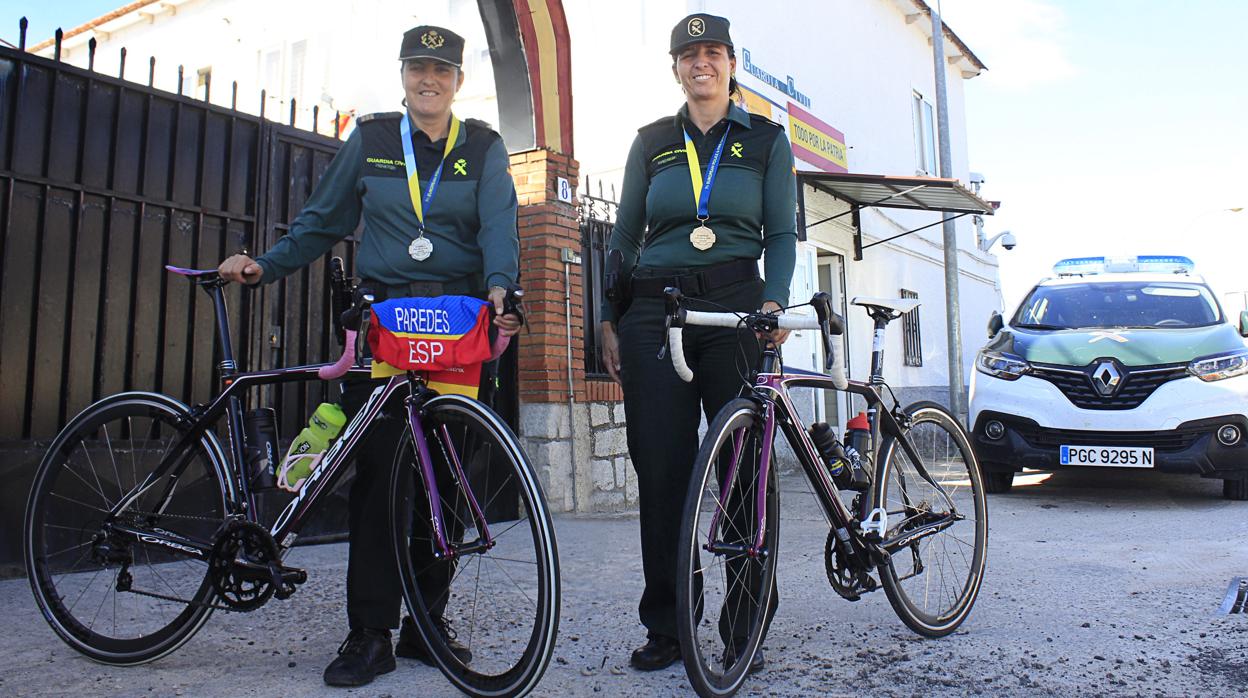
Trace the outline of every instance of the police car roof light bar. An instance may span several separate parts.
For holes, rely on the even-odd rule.
[[[1161,273],[1190,274],[1194,272],[1194,262],[1186,256],[1170,255],[1138,255],[1136,256],[1105,256],[1070,258],[1059,261],[1053,268],[1054,274],[1059,277],[1093,275],[1107,273]]]

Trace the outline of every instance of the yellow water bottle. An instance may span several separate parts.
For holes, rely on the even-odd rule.
[[[292,492],[299,492],[304,483],[318,463],[331,442],[338,434],[346,422],[345,414],[339,405],[331,403],[321,403],[310,417],[308,424],[293,441],[278,473],[277,484],[279,488]]]

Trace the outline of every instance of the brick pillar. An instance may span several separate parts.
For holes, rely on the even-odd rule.
[[[581,404],[584,399],[584,363],[582,279],[581,265],[571,264],[566,282],[561,251],[566,248],[579,256],[581,243],[576,205],[558,200],[558,177],[567,178],[572,192],[577,188],[578,164],[568,156],[543,148],[511,154],[511,171],[519,200],[518,229],[520,244],[520,283],[524,289],[528,328],[519,334],[518,385],[520,404],[520,434],[529,457],[540,474],[550,507],[556,511],[579,510],[578,480],[583,483],[592,479],[585,465],[591,446],[587,407]],[[573,381],[576,403],[569,410],[567,370],[569,337],[565,301],[565,286],[571,294],[571,334]]]

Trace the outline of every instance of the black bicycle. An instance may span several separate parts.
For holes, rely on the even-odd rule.
[[[764,335],[778,329],[819,329],[827,358],[826,375],[782,366],[779,348],[768,341],[750,378],[748,395],[731,401],[713,418],[696,458],[685,506],[678,556],[677,626],[684,662],[692,686],[702,696],[730,696],[739,689],[766,634],[774,604],[779,529],[775,439],[779,430],[785,435],[830,527],[823,552],[828,581],[836,593],[851,601],[882,587],[899,618],[918,634],[936,638],[953,632],[969,615],[982,581],[987,541],[987,510],[981,473],[965,431],[952,414],[933,402],[887,406],[883,397],[883,341],[886,324],[917,306],[917,300],[854,299],[874,320],[874,339],[869,382],[847,381],[839,353],[843,319],[832,312],[829,295],[820,292],[811,301],[815,315],[691,311],[677,289],[667,289],[668,344],[676,371],[687,381],[694,377],[683,357],[682,332],[686,324],[744,329]],[[860,453],[826,435],[811,437],[787,392],[798,387],[847,391],[866,400],[869,429]],[[833,468],[847,470],[834,478]]]
[[[247,372],[235,366],[221,280],[215,270],[168,269],[193,281],[210,294],[216,313],[221,392],[209,404],[189,407],[168,396],[140,391],[111,395],[82,410],[55,438],[36,472],[25,516],[24,556],[33,592],[46,621],[67,644],[91,659],[113,665],[136,665],[163,657],[184,644],[216,610],[252,611],[274,598],[286,599],[307,574],[282,562],[302,525],[340,478],[372,423],[399,402],[408,426],[393,458],[389,512],[395,552],[407,607],[439,668],[458,689],[475,696],[523,696],[539,682],[553,651],[559,621],[560,577],[554,530],[538,478],[513,432],[492,410],[474,399],[431,391],[420,373],[399,374],[378,387],[328,450],[270,529],[257,523],[256,495],[244,465],[243,397],[256,386],[326,379],[345,372],[367,376],[370,367],[354,361]],[[448,624],[471,651],[471,661],[464,663],[447,647],[442,630]],[[442,593],[426,599],[417,583],[432,576],[451,580]],[[371,296],[362,295],[351,313],[366,316]],[[450,474],[452,488],[439,488],[436,473]],[[413,516],[425,516],[428,525],[413,527]]]

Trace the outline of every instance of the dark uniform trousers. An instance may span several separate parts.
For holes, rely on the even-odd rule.
[[[639,606],[640,619],[650,634],[676,638],[676,583],[677,548],[685,499],[698,447],[700,412],[705,412],[709,423],[726,403],[739,395],[760,354],[758,342],[751,332],[733,329],[689,326],[684,329],[684,355],[695,376],[688,384],[675,373],[670,356],[660,360],[655,357],[666,339],[664,332],[664,302],[662,298],[636,297],[618,324],[628,447],[638,479],[641,538],[645,587]],[[763,281],[755,279],[736,282],[703,294],[700,298],[740,312],[754,312],[761,304]],[[655,277],[668,274],[672,270],[650,270]],[[691,307],[707,310],[720,309],[695,304]]]
[[[407,420],[403,399],[408,393],[400,389],[386,406],[383,417],[375,420],[359,450],[355,463],[355,476],[348,495],[349,553],[347,577],[347,614],[350,628],[397,628],[399,624],[402,590],[391,537],[392,521],[390,517],[391,469]],[[445,595],[454,571],[453,562],[434,562],[429,529],[429,504],[417,476],[412,517],[412,562],[422,594],[434,616],[440,616],[446,602]],[[353,377],[342,382],[342,405],[349,421],[364,406],[372,392],[387,381]],[[425,296],[459,294],[485,298],[484,292],[453,284],[414,284],[409,288],[378,289],[380,297]],[[490,406],[494,395],[497,361],[483,365],[478,400]],[[444,509],[454,484],[446,463],[434,462],[434,470]],[[462,526],[454,512],[446,510],[447,540],[458,541],[462,534]]]

